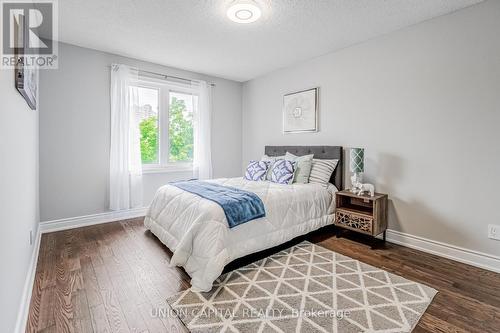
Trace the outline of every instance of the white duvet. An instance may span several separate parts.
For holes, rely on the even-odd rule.
[[[173,253],[171,265],[183,266],[192,279],[191,283],[193,291],[210,291],[212,284],[222,272],[225,265],[236,259],[280,244],[333,222],[335,203],[334,199],[337,189],[331,184],[326,188],[318,184],[303,184],[283,185],[265,181],[248,181],[242,178],[210,180],[213,182],[246,190],[258,194],[265,206],[266,216],[229,229],[224,212],[218,204],[170,185],[165,185],[158,190],[148,211],[144,223]]]

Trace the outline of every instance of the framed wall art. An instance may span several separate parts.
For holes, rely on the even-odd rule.
[[[318,131],[318,98],[319,88],[305,90],[284,95],[283,102],[283,129],[284,133],[316,132]]]
[[[21,40],[16,43],[23,46],[20,48],[15,48],[16,65],[14,70],[15,80],[15,87],[23,97],[28,105],[32,110],[36,110],[37,106],[38,84],[38,78],[39,72],[37,67],[35,64],[29,65],[26,64],[27,58],[25,53],[29,48],[30,34],[29,36],[30,30],[27,21],[24,20],[24,16],[20,16],[19,20],[15,22],[13,27],[14,31],[14,36]]]

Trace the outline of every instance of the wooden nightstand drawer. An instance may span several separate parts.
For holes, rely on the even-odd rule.
[[[352,211],[348,209],[337,209],[335,219],[335,224],[346,228],[365,233],[372,235],[373,233],[373,217],[369,215],[356,212]]]

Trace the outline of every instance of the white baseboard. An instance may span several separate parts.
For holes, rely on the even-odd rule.
[[[460,247],[405,233],[389,229],[387,231],[387,241],[393,243],[422,251],[485,269],[500,273],[500,257]],[[39,234],[44,233],[58,231],[104,223],[112,222],[120,220],[144,216],[146,214],[148,207],[144,207],[118,211],[112,211],[103,213],[84,216],[41,222],[39,229]]]
[[[34,246],[26,278],[23,289],[20,306],[19,307],[18,315],[14,332],[19,333],[24,333],[25,331],[27,321],[29,312],[29,308],[31,299],[35,276],[38,259],[39,252],[41,239],[41,232],[39,227],[36,234],[35,239]]]
[[[143,207],[126,210],[114,211],[83,216],[40,222],[40,227],[41,233],[45,233],[58,231],[104,223],[112,222],[120,220],[134,218],[143,216],[146,214],[148,207]]]
[[[467,264],[495,272],[500,273],[500,257],[448,244],[420,237],[389,229],[387,231],[386,240],[389,242],[404,246],[425,252],[450,259]]]

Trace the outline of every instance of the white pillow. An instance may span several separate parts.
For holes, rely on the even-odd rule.
[[[312,165],[311,172],[309,178],[309,183],[317,183],[327,186],[332,175],[338,163],[339,159],[333,159],[329,160],[325,159],[312,159]]]

